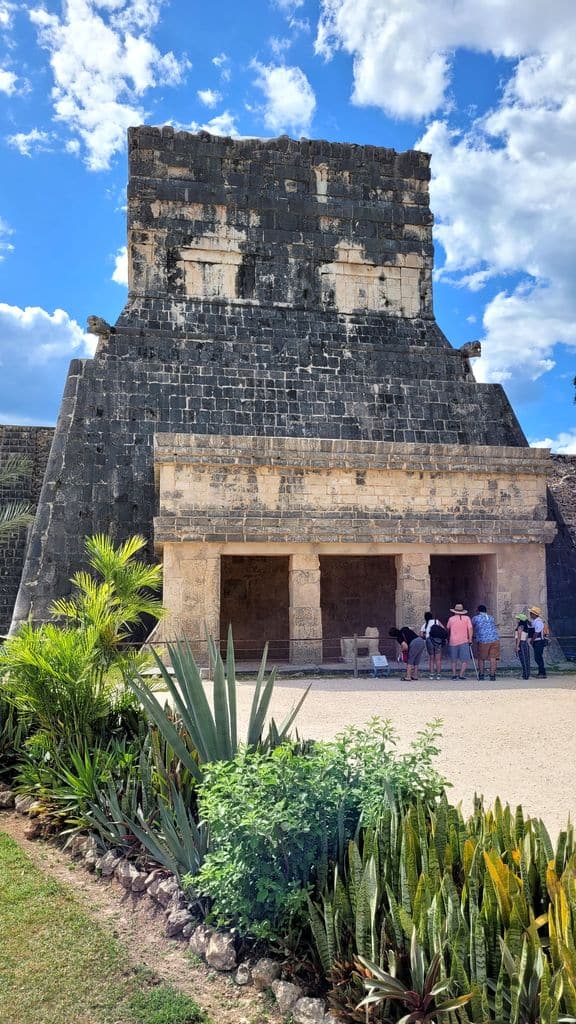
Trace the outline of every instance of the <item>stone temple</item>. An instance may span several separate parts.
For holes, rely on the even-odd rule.
[[[158,640],[186,636],[202,651],[205,629],[223,637],[232,622],[239,656],[254,657],[269,639],[273,655],[301,665],[339,656],[341,639],[377,625],[383,637],[394,622],[419,627],[427,607],[443,618],[456,600],[473,609],[482,600],[504,625],[528,602],[546,607],[546,545],[553,541],[557,525],[549,519],[546,485],[552,467],[548,451],[530,449],[500,385],[476,383],[468,361],[476,346],[453,349],[435,322],[432,304],[432,218],[428,199],[429,157],[422,153],[287,138],[241,141],[140,126],[129,132],[128,240],[130,296],[114,328],[94,318],[93,328],[100,336],[95,357],[71,363],[13,618],[43,617],[81,563],[83,536],[105,530],[117,539],[141,531],[164,562],[167,617],[156,632]]]

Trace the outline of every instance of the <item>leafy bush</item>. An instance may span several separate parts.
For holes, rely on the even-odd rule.
[[[459,1009],[459,1019],[504,1024],[555,1024],[559,1019],[568,1020],[576,1013],[576,955],[573,948],[576,923],[576,851],[572,829],[561,833],[555,850],[541,820],[525,821],[520,808],[514,815],[497,801],[493,811],[485,811],[479,802],[469,822],[443,798],[434,808],[418,802],[405,808],[390,804],[375,827],[361,832],[349,846],[344,866],[336,868],[319,903],[310,902],[310,921],[321,965],[332,984],[331,1005],[358,1021],[366,1018],[355,1008],[361,998],[363,983],[368,988],[377,1021],[391,1011],[391,990],[404,1000],[405,990],[421,992],[426,965],[437,973],[451,1000],[470,995],[469,1007]],[[417,977],[409,954],[416,944],[419,951]]]
[[[90,564],[101,578],[97,580],[87,572],[77,573],[72,580],[76,591],[71,598],[58,600],[53,607],[54,614],[64,620],[64,625],[26,623],[0,647],[0,668],[3,696],[30,720],[34,732],[41,733],[47,746],[54,752],[68,746],[88,746],[109,736],[115,722],[125,724],[124,716],[127,711],[137,720],[136,699],[125,691],[124,675],[143,660],[125,646],[131,629],[146,614],[161,614],[161,607],[150,591],[159,587],[162,568],[135,561],[135,554],[145,546],[145,538],[133,537],[116,548],[108,538],[99,535],[85,541]]]
[[[342,860],[348,839],[354,835],[366,805],[369,818],[375,817],[396,791],[403,799],[423,793],[430,799],[442,791],[443,780],[429,767],[425,770],[423,784],[418,774],[412,749],[408,755],[396,755],[393,745],[395,737],[389,724],[375,720],[364,730],[349,730],[334,743],[316,743],[305,754],[289,743],[267,752],[241,751],[232,762],[222,762],[205,766],[205,779],[199,790],[199,812],[210,831],[210,848],[195,887],[213,900],[213,915],[219,923],[233,923],[258,936],[279,936],[302,921],[308,892],[322,887],[330,866]],[[436,750],[437,724],[416,739],[416,747],[429,764]]]
[[[19,759],[22,748],[28,733],[28,724],[16,708],[3,698],[0,690],[0,779],[5,780],[11,779],[16,765]]]

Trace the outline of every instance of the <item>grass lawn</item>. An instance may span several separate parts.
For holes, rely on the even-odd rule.
[[[157,985],[147,969],[138,970],[130,963],[125,950],[84,912],[66,889],[40,872],[12,839],[0,831],[0,1021],[4,1024],[155,1024],[211,1024],[193,1000],[167,985]]]

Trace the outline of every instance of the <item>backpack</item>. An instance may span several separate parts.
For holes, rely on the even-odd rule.
[[[440,622],[435,622],[430,629],[429,636],[431,639],[438,640],[445,644],[448,638],[448,633],[444,626],[442,626]]]

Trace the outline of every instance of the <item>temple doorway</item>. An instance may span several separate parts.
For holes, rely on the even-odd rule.
[[[334,660],[340,658],[340,639],[344,636],[363,635],[367,626],[377,626],[380,631],[380,652],[394,657],[394,644],[387,636],[388,628],[395,623],[396,570],[394,556],[327,556],[320,556],[320,575],[323,653],[324,660]]]
[[[260,659],[266,641],[269,643],[269,658],[276,660],[289,660],[289,558],[285,556],[230,556],[222,555],[221,563],[220,641],[225,647],[228,625],[232,625],[237,661]]]
[[[466,608],[471,617],[475,614],[478,604],[484,604],[492,614],[496,613],[497,578],[496,555],[487,554],[483,555],[432,555],[430,559],[431,593],[431,612],[445,623],[450,614],[450,610],[458,601]]]

